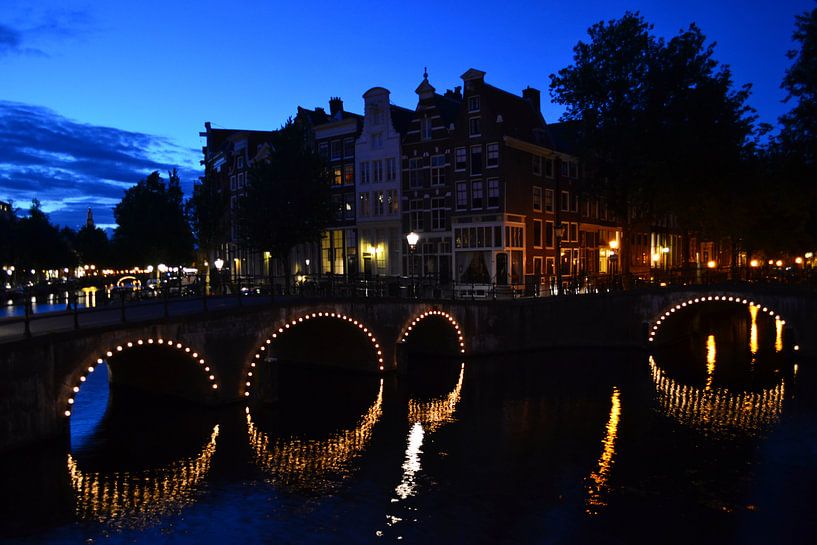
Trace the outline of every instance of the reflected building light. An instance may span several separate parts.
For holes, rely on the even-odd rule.
[[[659,408],[665,415],[690,428],[712,431],[738,430],[750,433],[756,433],[779,421],[782,414],[785,391],[785,381],[781,380],[776,386],[764,389],[758,392],[734,392],[726,388],[716,388],[708,389],[682,384],[671,378],[657,366],[654,358],[650,356],[649,362],[653,384],[657,395],[656,400]]]
[[[422,425],[419,421],[414,423],[408,435],[408,443],[404,461],[402,466],[403,474],[400,484],[396,487],[395,492],[399,499],[405,500],[407,498],[414,495],[416,491],[416,485],[415,476],[421,469],[420,457],[422,444],[425,433]]]
[[[749,310],[751,319],[750,338],[750,350],[753,356],[757,354],[758,350],[758,337],[757,316],[759,307],[755,305],[749,305]]]
[[[248,409],[246,414],[249,438],[257,465],[273,476],[280,484],[297,484],[313,487],[318,487],[327,484],[323,476],[330,471],[344,477],[348,476],[350,463],[363,453],[371,439],[374,427],[382,415],[383,380],[381,379],[378,393],[376,399],[354,428],[336,432],[324,439],[277,438],[272,439],[255,425]]]
[[[92,520],[122,529],[144,529],[157,523],[166,516],[176,514],[195,501],[197,488],[209,471],[215,450],[219,429],[217,424],[213,429],[209,440],[197,456],[172,463],[167,466],[136,471],[94,472],[82,470],[70,453],[67,459],[67,467],[70,480],[76,499],[76,514],[82,520]]]
[[[586,513],[590,515],[597,515],[601,509],[607,505],[606,496],[609,491],[608,482],[614,461],[615,445],[621,410],[619,390],[614,386],[611,401],[611,409],[606,428],[606,435],[602,442],[602,453],[598,461],[597,468],[589,477],[587,487]]]
[[[711,390],[714,376],[716,357],[716,350],[715,335],[709,335],[707,339],[707,379],[705,389],[707,390]]]
[[[778,316],[775,320],[775,329],[776,333],[775,338],[775,352],[782,352],[783,348],[783,322]]]

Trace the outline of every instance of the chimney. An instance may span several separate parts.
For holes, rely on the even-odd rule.
[[[541,112],[540,99],[540,91],[536,89],[529,86],[522,91],[522,95],[531,105],[535,111],[535,112],[539,113]]]
[[[335,118],[338,113],[343,111],[343,101],[338,97],[331,97],[329,101],[330,111],[330,115]]]

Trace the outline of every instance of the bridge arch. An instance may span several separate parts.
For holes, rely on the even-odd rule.
[[[97,366],[105,362],[116,354],[141,347],[162,346],[179,352],[189,357],[205,376],[211,390],[215,391],[219,389],[219,385],[214,368],[199,352],[182,342],[160,337],[147,337],[127,341],[123,343],[110,346],[97,352],[97,357],[92,357],[80,366],[78,370],[74,373],[69,378],[60,395],[61,402],[58,402],[58,407],[64,407],[61,414],[67,419],[71,416],[75,398],[90,374],[94,372]]]
[[[443,318],[449,322],[456,332],[457,338],[458,348],[461,354],[465,354],[466,349],[465,345],[463,332],[459,323],[454,316],[447,312],[436,309],[431,309],[423,312],[415,317],[402,328],[397,342],[405,343],[419,323],[423,320],[433,316],[438,316]]]
[[[379,371],[384,371],[384,363],[383,346],[370,328],[362,322],[350,316],[340,312],[320,311],[316,312],[307,312],[295,318],[289,318],[278,324],[272,329],[272,333],[254,350],[249,362],[245,366],[243,376],[243,388],[242,397],[249,398],[252,394],[254,383],[257,378],[257,371],[258,365],[263,359],[272,343],[290,330],[307,321],[323,318],[339,320],[358,328],[366,336],[375,352]]]
[[[741,305],[750,309],[755,308],[758,313],[763,313],[783,326],[787,325],[787,320],[778,312],[767,305],[757,302],[752,298],[738,295],[718,294],[713,295],[702,295],[694,297],[689,296],[668,306],[663,308],[658,316],[653,317],[649,323],[648,340],[649,343],[654,343],[658,334],[662,328],[673,315],[682,310],[696,305],[715,302],[722,303],[729,305]],[[799,350],[799,346],[795,344],[792,348],[796,351]]]

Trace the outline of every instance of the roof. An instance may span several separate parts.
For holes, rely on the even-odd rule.
[[[551,145],[555,150],[573,155],[578,155],[578,132],[580,127],[580,123],[576,121],[568,121],[549,124],[547,128],[551,143]]]
[[[546,145],[546,124],[540,111],[527,99],[485,83],[479,93],[484,97],[481,101],[489,103],[492,110],[502,116],[504,133],[511,136],[539,145]]]
[[[408,130],[408,128],[414,115],[414,111],[406,108],[401,107],[396,105],[390,104],[390,111],[393,128],[400,134],[405,134]]]

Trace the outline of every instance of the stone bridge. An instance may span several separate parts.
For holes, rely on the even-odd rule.
[[[647,348],[662,341],[678,315],[712,306],[757,306],[762,318],[784,322],[787,348],[812,356],[817,355],[817,296],[780,290],[760,293],[736,288],[643,291],[609,294],[489,301],[377,299],[294,299],[138,322],[114,323],[76,330],[64,330],[0,343],[0,451],[67,433],[75,395],[98,364],[109,363],[111,382],[163,395],[175,396],[204,404],[273,400],[276,390],[275,360],[281,359],[339,366],[375,374],[406,369],[408,349],[473,356],[543,349],[552,347]]]

